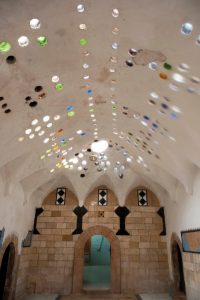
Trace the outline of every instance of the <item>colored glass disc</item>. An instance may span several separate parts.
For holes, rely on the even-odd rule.
[[[172,66],[170,64],[166,63],[164,63],[163,67],[168,70],[171,70],[172,68]]]
[[[159,75],[161,79],[162,79],[166,80],[168,77],[165,73],[160,73]]]
[[[48,41],[48,39],[44,36],[40,36],[42,37],[38,37],[37,40],[37,41],[40,46],[44,46],[47,45]]]
[[[68,117],[73,117],[75,114],[75,112],[73,111],[71,111],[67,113]]]
[[[55,88],[56,86],[56,90],[58,90],[58,91],[63,89],[64,85],[61,83],[57,83],[59,84],[56,84]]]
[[[73,106],[67,106],[67,111],[73,111]]]
[[[11,48],[11,47],[10,43],[6,42],[1,42],[0,45],[0,52],[8,52]]]
[[[80,45],[82,45],[82,46],[87,44],[88,42],[85,38],[81,38],[80,41]]]

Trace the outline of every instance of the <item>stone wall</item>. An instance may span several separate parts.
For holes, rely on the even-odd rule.
[[[40,235],[33,235],[32,247],[23,249],[20,264],[20,269],[26,268],[26,289],[28,293],[52,293],[67,294],[72,292],[74,260],[74,252],[75,244],[82,235],[71,235],[76,227],[77,218],[73,211],[78,204],[76,197],[68,190],[67,195],[66,205],[55,205],[55,191],[46,197],[43,203],[44,212],[38,217],[37,225]],[[133,190],[129,195],[127,199],[126,206],[131,212],[126,219],[126,229],[131,235],[116,236],[120,244],[120,248],[121,270],[121,292],[125,293],[158,292],[164,292],[168,290],[168,266],[166,238],[159,235],[162,230],[162,221],[156,212],[159,208],[159,201],[152,192],[148,191],[149,202],[149,206],[145,207],[138,207],[137,198],[137,191]],[[106,227],[115,234],[119,229],[119,218],[114,211],[118,206],[116,198],[112,191],[108,190],[108,206],[98,206],[98,189],[95,189],[87,198],[84,205],[88,211],[83,218],[83,232],[97,225]],[[18,282],[22,279],[18,277]]]
[[[20,256],[19,254],[19,265],[18,269],[16,286],[15,297],[17,299],[25,299],[25,298],[29,291],[29,287],[30,288],[27,283],[27,276],[29,268],[31,261],[31,256],[34,251],[36,251],[35,249],[31,247],[32,248],[23,248],[21,254]],[[33,288],[30,290],[32,293]]]
[[[190,300],[199,300],[200,298],[200,256],[199,254],[187,253],[183,253],[183,257],[184,271],[186,285],[187,299]]]

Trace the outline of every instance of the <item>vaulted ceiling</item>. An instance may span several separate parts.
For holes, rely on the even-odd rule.
[[[29,195],[40,187],[62,175],[69,180],[79,196],[86,194],[96,184],[111,180],[116,189],[128,192],[134,183],[144,182],[167,192],[172,195],[178,184],[182,184],[187,192],[192,192],[193,181],[200,164],[199,114],[200,108],[200,73],[199,69],[200,41],[200,2],[196,0],[161,1],[157,0],[103,0],[99,1],[87,0],[80,2],[73,0],[44,0],[40,1],[28,0],[0,0],[0,26],[1,30],[0,45],[0,122],[1,152],[0,161],[2,182],[7,183],[11,181],[21,183],[25,192]],[[108,148],[101,154],[91,151],[91,144],[98,140],[107,140]]]

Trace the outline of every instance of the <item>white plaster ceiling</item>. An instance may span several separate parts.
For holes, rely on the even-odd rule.
[[[0,41],[8,41],[11,45],[11,51],[0,54],[0,97],[4,97],[0,105],[7,103],[7,108],[11,109],[11,113],[5,114],[4,109],[0,109],[0,152],[1,177],[5,185],[10,181],[21,183],[27,196],[43,186],[47,190],[46,184],[53,182],[62,175],[83,203],[84,198],[95,185],[106,183],[118,191],[122,204],[128,192],[135,183],[144,182],[167,192],[172,196],[178,184],[182,184],[187,192],[192,192],[193,181],[200,164],[199,114],[200,108],[200,83],[193,83],[191,77],[200,77],[199,63],[200,47],[195,41],[200,32],[200,1],[196,0],[161,1],[157,0],[103,0],[99,1],[93,0],[76,1],[72,0],[44,0],[40,1],[28,0],[1,0],[0,5]],[[97,168],[89,158],[92,153],[84,152],[88,171],[77,171],[81,159],[72,171],[63,167],[57,168],[56,164],[61,162],[61,152],[48,157],[46,152],[55,142],[61,150],[67,149],[68,154],[64,158],[68,161],[83,149],[88,149],[95,138],[95,128],[99,139],[106,139],[114,146],[107,149],[106,154],[111,164],[107,171],[98,172]],[[157,71],[152,71],[148,66],[136,65],[128,67],[124,61],[132,59],[128,53],[130,48],[151,50],[161,52],[172,67],[170,71],[163,68],[163,62],[158,62]],[[120,180],[113,169],[118,160],[125,166],[124,178]],[[181,26],[186,22],[192,23],[194,29],[190,35],[181,35]],[[64,85],[63,90],[57,91],[50,78],[57,74]],[[29,23],[32,18],[38,18],[42,26],[36,30],[31,29]],[[156,105],[149,105],[150,92],[155,92],[160,96]],[[30,42],[27,47],[20,47],[17,40],[21,36],[27,36]],[[36,41],[39,36],[48,37],[48,45],[40,46]],[[185,80],[183,84],[173,80],[173,73],[181,74]],[[177,114],[177,119],[169,117],[175,105],[183,112]],[[25,98],[29,96],[39,103],[31,108]],[[183,62],[190,67],[188,72],[179,71],[178,67]],[[75,114],[72,118],[67,116],[67,106],[73,106]],[[31,140],[24,132],[30,127],[36,136]],[[5,59],[10,55],[16,56],[16,63],[8,64]],[[45,132],[41,137],[34,130],[39,124]],[[167,104],[170,109],[162,109],[166,114],[160,114],[161,103]],[[85,9],[82,14],[77,11],[77,4],[83,4]],[[141,122],[144,115],[150,118],[145,127]],[[119,11],[119,17],[113,17],[112,12],[116,7]],[[152,123],[157,122],[159,128],[155,131],[151,130]],[[124,151],[132,158],[132,162],[126,162]],[[80,38],[87,39],[88,45],[80,45]],[[50,116],[50,121],[45,124],[42,120],[45,115]],[[174,83],[180,91],[174,91],[168,87]],[[42,86],[43,90],[39,93],[34,91],[35,86]],[[79,24],[86,24],[87,30],[79,30]],[[112,49],[112,42],[118,42],[118,50]],[[164,80],[159,77],[160,72],[166,74],[168,79]],[[35,127],[30,124],[35,118],[40,122]],[[77,135],[77,129],[87,133],[83,136]],[[117,57],[117,63],[109,62],[112,56]],[[55,133],[56,140],[51,141],[50,133]],[[37,96],[44,92],[45,98],[39,100]],[[61,138],[68,142],[65,146],[61,146]],[[45,126],[52,121],[54,125],[49,129]],[[120,29],[117,35],[112,33],[114,28]],[[49,143],[43,144],[44,138],[50,138]],[[134,114],[141,114],[139,119],[133,118]],[[54,121],[55,115],[60,115],[60,120]],[[84,80],[83,75],[89,75],[90,79]],[[141,164],[137,162],[138,156],[142,157]],[[194,93],[188,92],[187,88],[193,88]],[[90,66],[86,69],[82,68],[85,63]],[[85,51],[89,51],[90,55],[85,57]],[[144,141],[147,149],[141,148]],[[24,137],[23,141],[19,142],[19,137]],[[79,177],[81,173],[85,174],[84,178]],[[116,69],[114,74],[109,69]],[[92,95],[86,93],[91,89]],[[63,128],[62,134],[57,132]],[[110,102],[116,100],[116,105]],[[45,153],[45,159],[40,159]],[[123,111],[129,114],[124,116]],[[138,137],[140,142],[136,145]],[[87,99],[93,97],[92,101]],[[93,108],[93,112],[88,111]]]

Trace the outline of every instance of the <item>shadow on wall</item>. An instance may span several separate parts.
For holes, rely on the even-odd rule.
[[[184,276],[184,272],[182,254],[182,250],[181,252],[182,247],[181,242],[177,236],[173,235],[172,234],[171,246],[172,264],[173,269],[174,285],[174,292],[175,294],[180,292],[184,294],[185,296],[186,292],[185,281]]]
[[[10,298],[12,281],[12,275],[15,259],[15,248],[13,243],[10,243],[7,247],[3,255],[0,271],[0,299],[5,300],[11,299]]]

